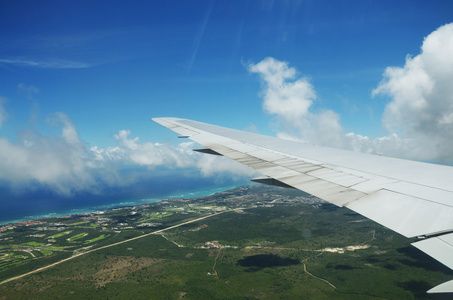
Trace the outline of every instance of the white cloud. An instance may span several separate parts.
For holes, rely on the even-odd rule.
[[[182,143],[177,146],[172,146],[167,144],[163,144],[147,142],[142,143],[138,137],[130,138],[130,130],[121,130],[114,136],[119,144],[115,147],[109,147],[104,149],[100,149],[97,147],[93,147],[90,149],[95,155],[97,162],[112,162],[143,166],[153,168],[157,166],[177,167],[184,168],[196,166],[196,161],[199,157],[199,155],[191,150],[194,143]]]
[[[32,131],[26,131],[21,134],[19,143],[12,143],[5,138],[0,137],[0,180],[7,183],[16,188],[21,188],[26,185],[36,183],[49,188],[61,194],[71,194],[73,191],[81,189],[92,189],[96,186],[93,178],[86,167],[85,159],[89,156],[83,144],[79,139],[74,127],[72,123],[65,114],[59,113],[53,116],[54,123],[60,126],[62,130],[61,135],[56,137],[46,137]]]
[[[407,56],[404,67],[390,67],[386,69],[383,80],[373,92],[374,95],[381,94],[390,96],[392,100],[386,107],[383,119],[384,126],[389,130],[398,132],[402,135],[412,139],[414,148],[422,148],[424,151],[418,151],[418,159],[424,159],[453,162],[453,156],[451,152],[453,145],[453,54],[453,23],[441,27],[426,37],[421,48],[421,53],[414,57]]]
[[[453,163],[453,94],[453,23],[441,27],[426,37],[421,48],[421,53],[414,57],[407,56],[404,67],[387,67],[383,80],[371,95],[388,95],[391,100],[386,106],[382,124],[389,132],[387,136],[372,139],[355,133],[345,134],[340,122],[340,116],[332,110],[314,111],[313,106],[316,101],[316,93],[312,84],[305,78],[297,78],[297,71],[284,62],[271,58],[267,58],[256,64],[251,64],[247,67],[250,72],[259,74],[263,81],[263,107],[266,112],[276,116],[286,126],[284,132],[279,132],[277,136],[307,141],[314,143],[366,152],[413,159]]]
[[[308,115],[308,110],[316,96],[313,87],[306,78],[302,78],[292,81],[296,76],[296,69],[290,68],[286,62],[279,61],[273,58],[269,57],[256,64],[250,64],[248,68],[250,72],[259,74],[265,82],[263,107],[266,112],[278,116],[282,121],[301,126],[304,119]]]
[[[185,142],[175,146],[167,144],[163,144],[147,142],[140,142],[139,137],[130,138],[130,131],[126,130],[121,130],[115,137],[119,143],[117,147],[102,149],[94,147],[91,150],[96,153],[97,159],[102,161],[107,160],[143,166],[150,168],[160,166],[164,166],[168,168],[196,168],[200,170],[201,175],[208,177],[215,176],[224,176],[228,173],[228,176],[237,178],[243,176],[254,174],[254,171],[226,158],[217,156],[202,154],[192,151],[195,146],[195,142]]]
[[[295,68],[289,67],[288,63],[269,57],[256,64],[251,64],[247,67],[250,72],[259,74],[263,81],[263,109],[268,113],[274,115],[286,126],[286,130],[295,131],[297,133],[279,133],[279,136],[284,136],[288,137],[296,135],[300,136],[302,140],[309,141],[319,144],[340,147],[344,147],[344,140],[342,128],[339,122],[339,115],[330,110],[325,110],[318,113],[311,112],[311,108],[316,99],[316,93],[312,84],[305,78],[296,78],[297,72]]]
[[[251,173],[249,169],[229,160],[219,157],[212,157],[191,151],[195,144],[191,142],[181,143],[177,146],[147,142],[141,142],[138,137],[131,137],[130,130],[120,130],[115,136],[118,144],[113,147],[101,148],[94,146],[88,149],[86,144],[80,138],[74,124],[66,114],[59,112],[48,117],[49,124],[60,128],[59,134],[55,136],[44,136],[32,130],[24,130],[17,138],[17,142],[12,142],[4,137],[0,137],[0,183],[9,185],[14,191],[26,191],[33,187],[45,188],[61,195],[72,195],[79,192],[102,193],[105,187],[119,187],[134,184],[136,180],[140,180],[140,172],[153,172],[156,167],[173,168],[188,168],[197,170],[201,176],[239,178]],[[2,102],[0,98],[0,125],[5,115]],[[125,176],[123,171],[132,169],[137,170],[133,174],[129,172]]]

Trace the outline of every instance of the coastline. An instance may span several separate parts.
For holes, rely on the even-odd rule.
[[[49,211],[48,213],[32,215],[28,215],[18,218],[4,220],[0,220],[0,226],[23,222],[27,222],[44,219],[90,213],[124,207],[134,206],[158,202],[165,200],[183,198],[192,198],[208,196],[214,194],[238,187],[248,185],[243,183],[236,185],[231,185],[220,187],[206,187],[195,190],[183,191],[177,191],[159,196],[148,198],[124,200],[81,208],[68,208],[67,210]]]

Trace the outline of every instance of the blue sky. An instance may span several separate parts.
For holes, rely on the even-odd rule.
[[[198,168],[204,177],[227,170],[231,176],[248,172],[222,161],[216,171],[206,169],[209,161],[190,154],[190,144],[180,145],[174,134],[150,121],[151,117],[174,116],[230,127],[361,151],[438,162],[453,162],[449,154],[450,111],[453,107],[453,98],[439,98],[445,89],[432,91],[438,81],[452,79],[448,54],[451,50],[451,28],[443,26],[452,22],[453,2],[447,1],[259,1],[0,1],[0,137],[1,149],[0,181],[12,189],[41,185],[58,193],[69,194],[82,190],[95,190],[98,184],[128,184],[120,172],[125,168],[138,167],[149,173],[158,166],[171,169]],[[302,108],[296,113],[264,107],[266,103],[291,107],[286,97]],[[411,104],[409,92],[426,85],[421,92],[421,105]],[[445,66],[445,72],[430,73],[431,57],[440,57],[432,66]],[[428,142],[434,146],[424,151],[416,149]],[[425,40],[431,34],[431,43],[421,50]],[[406,78],[418,86],[405,86]],[[278,73],[288,71],[293,75],[285,77]],[[427,79],[420,83],[411,76]],[[275,84],[276,75],[284,84]],[[265,77],[271,71],[275,77]]]

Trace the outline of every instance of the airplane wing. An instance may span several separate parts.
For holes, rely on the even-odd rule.
[[[180,134],[180,137],[188,138],[206,147],[194,151],[226,156],[260,172],[263,176],[251,180],[267,184],[291,187],[304,191],[338,206],[346,207],[409,238],[414,237],[420,238],[413,245],[453,270],[453,167],[425,163],[367,154],[318,146],[261,135],[178,118],[153,118],[152,120]],[[430,289],[427,293],[453,293],[453,279]]]

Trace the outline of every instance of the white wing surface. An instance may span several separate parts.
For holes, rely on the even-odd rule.
[[[311,145],[212,125],[184,119],[170,118],[153,118],[154,121],[206,147],[196,151],[226,156],[258,171],[265,176],[251,180],[263,183],[297,188],[339,206],[346,207],[375,221],[407,237],[417,237],[421,240],[412,244],[448,267],[453,270],[453,167],[411,161]],[[453,292],[453,280],[442,284],[428,291],[430,293],[442,293]]]

